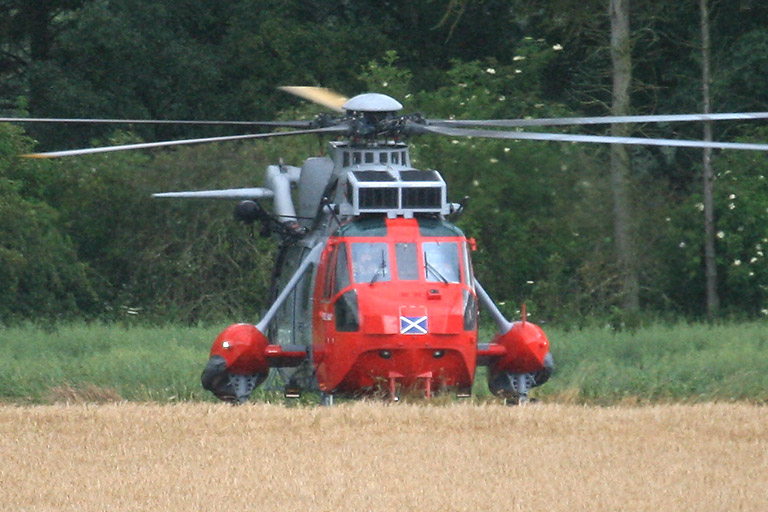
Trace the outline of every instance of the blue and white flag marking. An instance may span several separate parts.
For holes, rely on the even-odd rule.
[[[408,335],[420,335],[427,334],[428,330],[427,316],[410,317],[408,316],[400,316],[400,333]]]

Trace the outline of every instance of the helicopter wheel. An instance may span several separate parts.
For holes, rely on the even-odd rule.
[[[334,400],[334,395],[331,393],[327,393],[323,391],[321,391],[320,396],[320,405],[325,407],[329,407],[333,406]]]

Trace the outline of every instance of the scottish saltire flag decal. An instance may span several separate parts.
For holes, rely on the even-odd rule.
[[[419,316],[415,317],[407,316],[400,316],[400,333],[410,335],[420,335],[427,334],[427,316]]]

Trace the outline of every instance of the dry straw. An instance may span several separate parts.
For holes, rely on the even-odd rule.
[[[98,405],[81,404],[28,407],[0,406],[0,502],[3,510],[48,511],[125,511],[148,510],[179,511],[382,511],[649,510],[768,510],[768,408],[753,405],[715,404],[599,408],[570,405],[535,405],[516,408],[462,404],[439,406],[356,403],[330,408],[290,408],[259,403],[238,407],[214,404],[143,405],[115,403]]]

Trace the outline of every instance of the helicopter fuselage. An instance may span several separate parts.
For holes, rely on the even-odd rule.
[[[346,223],[330,237],[321,257],[313,295],[313,329],[312,352],[320,391],[347,394],[359,394],[373,391],[385,384],[409,388],[422,384],[429,394],[432,389],[449,388],[468,390],[472,385],[477,354],[477,307],[467,240],[462,232],[448,222],[435,219],[377,217]]]

